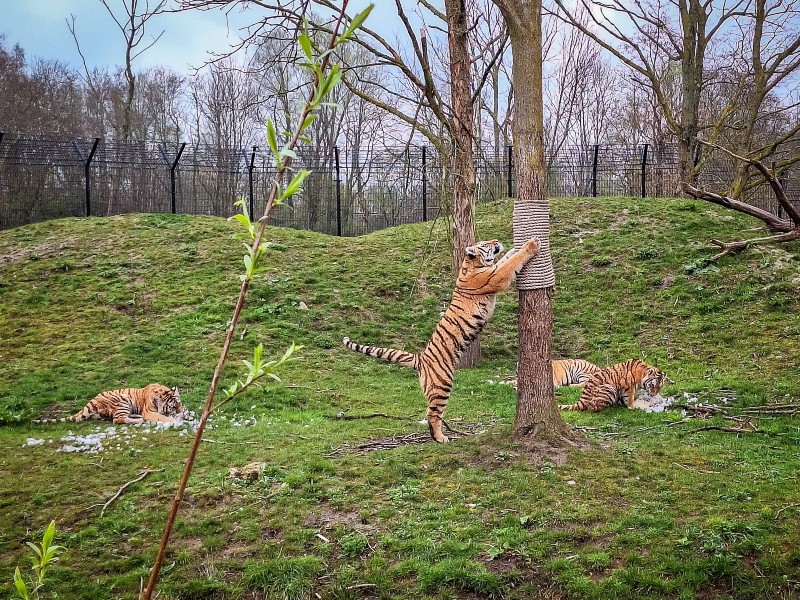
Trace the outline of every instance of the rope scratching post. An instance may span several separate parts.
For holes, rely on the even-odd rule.
[[[555,276],[550,249],[549,235],[550,227],[548,203],[540,202],[517,202],[514,207],[513,218],[513,227],[514,247],[519,248],[529,239],[536,237],[540,244],[539,251],[535,258],[528,262],[517,277],[516,284],[518,290],[529,290],[555,287]]]

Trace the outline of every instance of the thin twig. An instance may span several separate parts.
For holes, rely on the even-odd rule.
[[[728,414],[727,409],[716,405],[702,404],[691,405],[683,404],[673,404],[670,408],[679,408],[691,412],[706,414]]]
[[[791,504],[784,507],[783,507],[776,512],[774,519],[777,520],[782,512],[788,509],[795,508],[799,506],[800,506],[800,504]]]
[[[366,583],[361,583],[363,584],[359,584],[351,585],[346,587],[347,590],[351,590],[369,588],[374,588],[378,586],[376,584]]]
[[[442,421],[447,430],[460,435],[470,435],[469,433],[458,430],[452,427],[446,420],[442,419]]]
[[[138,477],[122,485],[110,499],[104,503],[100,503],[90,506],[87,510],[98,506],[102,506],[102,509],[100,513],[100,517],[103,517],[105,511],[113,502],[117,500],[124,491],[126,489],[133,484],[143,480],[147,476],[152,473],[157,472],[164,471],[164,469],[153,470],[145,469]]]
[[[737,433],[745,433],[766,434],[770,433],[766,431],[758,429],[751,429],[739,428],[716,426],[706,426],[691,431],[688,433],[696,433],[698,432],[715,430],[724,432]]]
[[[637,429],[638,432],[644,432],[671,426],[679,424],[688,422],[692,420],[691,418],[686,418],[674,421],[673,421],[650,427],[642,428]]]
[[[343,410],[335,415],[324,415],[325,418],[335,420],[356,420],[360,419],[383,418],[402,420],[414,420],[414,417],[406,417],[394,415],[390,415],[385,413],[379,412],[361,415],[347,415]]]
[[[258,444],[261,442],[255,441],[226,441],[216,440],[205,438],[203,438],[202,441],[205,442],[221,444],[227,444],[231,445],[238,444]]]

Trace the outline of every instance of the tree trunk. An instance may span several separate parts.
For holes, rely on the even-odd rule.
[[[473,141],[474,137],[472,87],[469,55],[467,14],[464,0],[445,0],[445,7],[448,23],[448,36],[450,65],[452,117],[449,124],[454,146],[452,150],[452,166],[449,173],[452,186],[452,257],[453,272],[456,277],[464,257],[464,249],[476,242],[474,215],[475,189],[475,175]],[[460,358],[459,367],[474,367],[480,358],[480,344],[477,338]]]
[[[516,416],[513,428],[514,435],[520,437],[536,436],[558,445],[568,438],[570,429],[562,419],[554,400],[551,365],[553,314],[552,303],[554,277],[549,249],[549,221],[544,152],[542,58],[541,0],[494,0],[502,12],[508,26],[513,54],[512,72],[513,86],[518,92],[515,96],[513,130],[517,192],[515,211],[515,246],[521,245],[533,230],[540,239],[540,253],[523,270],[518,279],[519,295],[519,319],[518,394]],[[517,208],[523,214],[537,215],[529,218],[537,222],[517,222]],[[526,279],[535,279],[543,283],[526,283]],[[527,202],[537,206],[524,206]]]
[[[699,128],[699,110],[704,74],[704,56],[706,48],[706,26],[708,18],[705,7],[700,0],[679,0],[679,6],[683,39],[683,52],[681,56],[681,106],[680,131],[678,137],[680,180],[694,186],[696,180],[695,155],[698,149],[697,135]]]

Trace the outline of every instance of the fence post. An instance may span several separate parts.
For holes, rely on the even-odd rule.
[[[91,216],[91,198],[90,175],[90,166],[101,138],[94,138],[93,146],[88,156],[86,158],[76,140],[73,137],[72,144],[84,165],[85,187],[85,216]]]
[[[253,146],[248,167],[248,183],[249,215],[252,220],[254,217],[254,181],[253,179],[254,163],[258,146]]]
[[[337,221],[337,235],[341,237],[342,235],[342,225],[341,202],[341,190],[340,167],[340,158],[338,145],[334,149],[335,160],[336,180],[336,199]]]
[[[509,198],[513,197],[513,145],[509,144],[507,148],[507,195]]]
[[[594,147],[593,157],[592,174],[592,196],[597,198],[597,184],[598,164],[599,148],[599,144],[595,144]]]
[[[428,221],[427,208],[427,157],[426,147],[424,144],[421,149],[422,171],[422,207],[423,221]]]
[[[646,170],[648,150],[649,144],[645,143],[643,147],[641,166],[641,197],[644,198],[646,197]]]
[[[171,186],[171,210],[172,214],[176,214],[176,171],[178,163],[186,146],[185,141],[181,146],[174,161],[172,162],[170,170]]]

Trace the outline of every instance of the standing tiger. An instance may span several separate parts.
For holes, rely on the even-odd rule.
[[[666,374],[658,369],[638,359],[630,359],[622,363],[616,364],[601,370],[590,377],[583,389],[578,402],[572,405],[558,405],[561,410],[598,411],[613,405],[625,403],[628,408],[633,408],[636,389],[644,389],[653,396],[658,394],[665,381]]]
[[[46,419],[34,421],[38,423],[71,422],[78,422],[90,419],[110,419],[116,424],[141,424],[148,421],[173,423],[180,421],[173,416],[185,414],[185,410],[180,400],[180,395],[177,387],[170,388],[163,385],[154,383],[142,388],[126,388],[102,392],[89,401],[83,409],[70,417],[59,419]]]
[[[598,366],[586,360],[580,359],[557,359],[552,361],[552,371],[554,387],[571,386],[584,386],[591,376],[601,370]]]
[[[426,416],[431,435],[436,442],[447,442],[448,438],[442,432],[442,418],[452,389],[453,373],[458,359],[482,330],[494,310],[497,294],[509,288],[522,267],[538,253],[539,241],[532,239],[524,243],[519,251],[512,249],[495,264],[495,259],[503,250],[503,245],[496,240],[479,242],[465,249],[465,257],[462,263],[451,303],[434,329],[431,339],[423,350],[416,354],[394,349],[360,345],[345,337],[342,343],[349,349],[415,369],[419,374],[420,386],[428,401]]]

